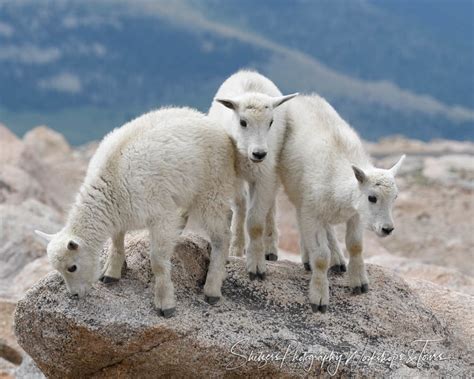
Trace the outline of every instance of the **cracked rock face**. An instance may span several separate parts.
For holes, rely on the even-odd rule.
[[[330,306],[326,314],[312,313],[307,297],[310,276],[301,265],[288,262],[269,262],[267,281],[249,281],[243,259],[231,258],[227,266],[228,276],[224,283],[222,300],[215,306],[206,304],[202,290],[209,258],[209,246],[203,239],[190,235],[180,240],[173,262],[173,277],[177,298],[177,315],[170,319],[163,319],[153,308],[153,280],[148,257],[149,241],[145,233],[131,235],[126,241],[127,271],[118,283],[107,285],[97,283],[89,296],[79,300],[69,299],[60,274],[52,273],[35,285],[18,304],[15,316],[15,331],[19,343],[48,377],[143,377],[172,376],[177,377],[242,376],[246,375],[288,377],[324,374],[370,376],[402,377],[419,376],[427,377],[449,375],[460,376],[469,374],[469,358],[454,344],[455,339],[448,325],[442,323],[401,278],[383,268],[369,265],[368,270],[371,286],[369,293],[354,297],[347,287],[347,276],[330,274]],[[428,343],[423,356],[419,354],[424,344],[415,340],[440,340]],[[388,361],[395,354],[401,358]]]

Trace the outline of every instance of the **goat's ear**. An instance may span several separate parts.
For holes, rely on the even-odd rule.
[[[39,236],[45,241],[48,242],[52,240],[54,238],[55,234],[48,234],[44,232],[37,230],[35,230],[35,233]]]
[[[213,100],[220,103],[230,109],[235,111],[237,110],[239,106],[238,101],[230,99],[216,98]]]
[[[299,93],[293,93],[293,94],[277,97],[276,96],[273,100],[273,108],[275,108],[279,106],[289,100],[299,95]]]
[[[73,251],[78,249],[79,248],[79,244],[76,242],[72,240],[71,240],[68,242],[67,249]]]
[[[401,157],[395,165],[390,169],[389,170],[392,174],[393,176],[397,176],[396,175],[400,168],[403,162],[406,157],[405,153],[404,155],[401,156]]]
[[[365,183],[367,179],[366,175],[363,170],[353,165],[352,164],[352,168],[355,176],[359,183],[361,184]]]

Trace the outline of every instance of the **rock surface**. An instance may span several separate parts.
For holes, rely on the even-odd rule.
[[[41,258],[45,258],[45,245],[34,233],[34,229],[41,229],[47,232],[54,232],[60,229],[60,215],[53,209],[33,199],[28,199],[20,205],[0,204],[0,212],[2,216],[0,220],[0,254],[0,298],[19,299],[28,287],[27,283],[32,284],[51,269],[46,260],[34,262]],[[30,276],[23,276],[21,272],[27,272],[29,263],[34,264],[35,270],[29,270]]]
[[[87,165],[87,156],[75,152],[59,133],[45,127],[39,127],[29,131],[21,141],[4,127],[0,125],[0,144],[2,153],[0,155],[0,202],[17,204],[28,198],[34,198],[54,208],[58,211],[62,211],[70,205],[74,198],[76,192],[83,179]]]
[[[447,327],[453,332],[455,345],[460,349],[470,353],[471,361],[472,366],[473,352],[474,330],[474,320],[472,316],[474,313],[474,304],[472,301],[472,296],[455,291],[451,289],[436,285],[428,281],[416,279],[408,279],[407,282],[410,286],[421,299],[425,305],[435,313],[443,326]]]
[[[17,366],[22,362],[23,358],[22,350],[18,345],[12,329],[13,321],[13,315],[15,308],[15,302],[0,299],[0,379],[9,378],[14,378]]]
[[[287,262],[276,262],[269,265],[268,280],[250,282],[242,259],[232,257],[227,267],[228,275],[223,288],[223,299],[216,307],[209,306],[203,299],[202,288],[209,256],[209,245],[203,240],[193,236],[181,240],[174,258],[173,280],[176,286],[178,303],[176,317],[169,319],[161,318],[152,306],[152,278],[147,251],[149,246],[146,233],[128,237],[126,246],[128,269],[121,281],[112,285],[97,284],[88,296],[78,301],[68,298],[60,274],[52,273],[35,285],[17,305],[15,317],[15,330],[19,343],[48,377],[60,378],[86,376],[103,378],[172,376],[181,377],[236,376],[287,377],[336,373],[337,377],[352,375],[384,376],[388,377],[466,375],[470,374],[469,357],[456,344],[455,332],[435,315],[410,288],[404,280],[385,269],[369,264],[368,270],[372,291],[362,296],[351,296],[345,276],[331,275],[331,306],[327,314],[312,313],[307,298],[309,276],[300,265]],[[411,354],[411,358],[404,357],[391,363],[379,361],[382,354]],[[332,360],[339,354],[345,357],[339,366],[333,362],[321,364],[322,355],[333,352]],[[440,340],[430,342],[419,359],[424,343],[415,340]],[[267,354],[278,354],[281,359],[288,352],[284,360],[272,360]],[[260,353],[265,354],[266,361],[255,362]],[[441,361],[426,353],[449,359]],[[368,358],[375,354],[370,364]]]
[[[388,254],[377,254],[365,260],[368,263],[376,264],[392,270],[399,275],[407,279],[416,279],[426,281],[437,284],[455,291],[474,296],[474,279],[470,276],[461,273],[457,270],[451,268],[422,263],[415,260]]]

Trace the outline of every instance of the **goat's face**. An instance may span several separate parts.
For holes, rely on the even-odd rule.
[[[402,156],[395,166],[388,170],[374,168],[365,172],[360,168],[353,166],[353,170],[359,185],[360,195],[358,206],[357,208],[362,220],[369,230],[373,231],[380,237],[387,237],[394,229],[394,223],[392,213],[393,204],[398,194],[398,189],[395,182],[395,176],[405,156]]]
[[[227,99],[215,99],[215,100],[233,111],[233,118],[231,127],[231,133],[236,142],[237,147],[241,154],[245,155],[253,162],[258,163],[264,160],[269,152],[270,134],[274,120],[274,109],[298,94],[276,97],[271,97],[267,95],[259,93],[247,93],[237,98]]]
[[[68,291],[71,296],[75,298],[80,298],[87,294],[90,290],[92,286],[100,278],[100,265],[98,253],[92,251],[87,248],[85,243],[78,238],[67,233],[64,230],[54,235],[47,235],[41,232],[36,232],[43,237],[50,240],[47,247],[47,254],[51,265],[63,276]]]

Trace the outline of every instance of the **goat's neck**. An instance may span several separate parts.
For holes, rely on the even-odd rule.
[[[112,219],[112,215],[109,214],[109,209],[102,203],[97,201],[88,194],[83,192],[82,189],[69,215],[67,223],[67,227],[71,234],[78,236],[94,250],[100,250],[107,239],[111,234],[113,228]]]

